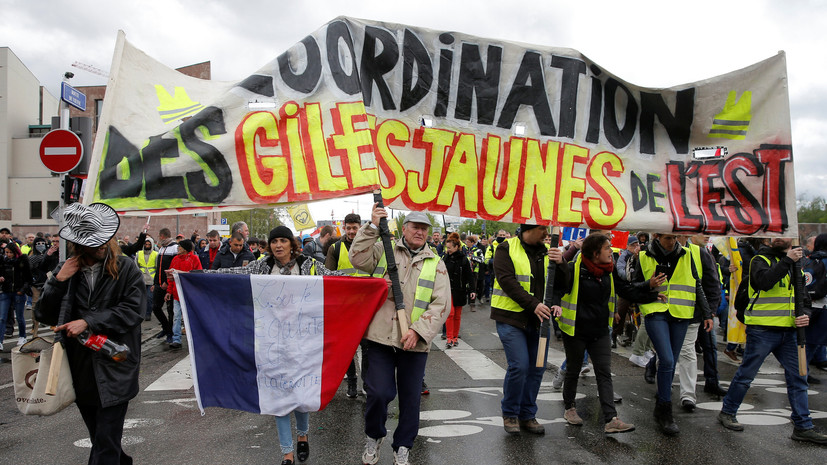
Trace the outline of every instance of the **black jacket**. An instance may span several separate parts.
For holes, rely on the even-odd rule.
[[[476,285],[475,276],[471,269],[468,259],[462,251],[458,250],[452,254],[446,254],[443,258],[448,274],[451,290],[453,306],[464,306],[467,302],[467,297],[469,293],[474,291]]]
[[[211,269],[230,268],[244,266],[245,261],[249,263],[255,261],[255,258],[249,248],[245,243],[238,255],[234,257],[231,251],[230,246],[224,247],[217,253],[213,262]]]
[[[526,292],[519,283],[516,278],[514,265],[509,254],[509,242],[503,241],[498,246],[494,255],[493,266],[495,276],[503,290],[510,298],[524,309],[520,312],[513,312],[491,307],[491,319],[523,329],[540,326],[540,320],[534,313],[536,306],[543,301],[545,290],[545,276],[544,257],[548,250],[544,244],[530,246],[523,242],[521,243],[527,254],[531,265],[532,278],[530,284],[530,292]],[[555,276],[555,286],[564,280],[569,272],[567,264],[557,264]]]
[[[137,395],[139,388],[138,382],[141,353],[140,335],[144,312],[146,308],[146,290],[141,273],[134,262],[126,256],[117,256],[119,271],[117,281],[104,271],[104,265],[95,280],[94,289],[90,289],[84,273],[80,270],[71,278],[61,283],[56,277],[63,263],[54,272],[55,276],[47,281],[35,312],[39,321],[52,326],[82,318],[87,322],[91,333],[105,335],[129,347],[130,353],[124,362],[116,362],[104,355],[82,346],[76,338],[64,338],[78,404],[107,407],[118,405],[128,401]]]
[[[609,274],[605,274],[599,278],[592,274],[585,265],[581,264],[575,324],[575,337],[585,339],[597,339],[607,334],[609,327],[609,300],[611,296],[611,283]],[[641,303],[649,303],[655,301],[658,295],[657,291],[651,289],[647,281],[632,283],[620,278],[615,266],[612,273],[616,295],[632,302]],[[569,274],[564,274],[562,282],[555,281],[555,295],[554,304],[558,305],[564,295],[570,293],[573,287],[575,261],[568,264]]]
[[[28,256],[22,255],[16,259],[10,260],[4,257],[0,263],[0,274],[5,279],[0,285],[0,289],[5,293],[14,293],[21,292],[31,296],[31,288],[33,281]]]

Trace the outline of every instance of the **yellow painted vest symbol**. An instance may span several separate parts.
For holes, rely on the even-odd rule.
[[[155,85],[156,93],[159,103],[157,109],[162,120],[166,124],[173,122],[188,116],[192,116],[202,110],[204,106],[198,102],[192,101],[183,87],[175,87],[171,96],[162,85]]]
[[[747,133],[751,119],[751,91],[747,91],[743,92],[740,98],[736,100],[736,91],[729,91],[727,99],[721,112],[715,115],[711,128],[708,134],[708,138],[723,138],[735,140],[742,140],[746,138]]]

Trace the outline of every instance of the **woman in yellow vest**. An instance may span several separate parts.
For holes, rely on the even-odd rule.
[[[610,329],[613,322],[616,298],[617,294],[632,302],[648,303],[658,299],[658,292],[653,290],[663,283],[664,277],[652,277],[649,281],[634,284],[619,278],[616,271],[609,237],[603,233],[591,233],[583,242],[577,259],[569,264],[569,273],[565,274],[565,282],[555,289],[555,294],[562,295],[561,306],[551,306],[561,330],[568,366],[578,366],[587,350],[593,362],[604,423],[604,433],[615,433],[632,431],[635,427],[620,420],[615,409],[610,365],[611,357],[611,342]],[[575,403],[579,370],[567,370],[563,390],[563,397],[565,409],[564,417],[569,424],[582,425],[583,421],[576,412]]]
[[[666,299],[639,305],[647,332],[658,356],[656,405],[654,415],[662,432],[668,435],[678,434],[679,430],[673,419],[672,412],[671,392],[676,363],[689,325],[695,313],[696,304],[705,306],[704,315],[710,314],[699,276],[689,251],[677,242],[677,236],[672,234],[654,234],[646,250],[642,250],[639,255],[640,268],[636,271],[633,282],[649,280],[655,277],[667,279],[657,290],[665,295]],[[705,321],[705,329],[711,329],[711,321]]]

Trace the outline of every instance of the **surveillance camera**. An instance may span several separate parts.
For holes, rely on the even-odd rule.
[[[74,73],[70,72],[66,72],[64,75],[64,76],[66,79],[70,79],[74,77]]]

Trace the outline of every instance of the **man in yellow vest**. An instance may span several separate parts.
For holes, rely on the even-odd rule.
[[[750,263],[749,282],[750,305],[744,314],[747,337],[744,358],[733,379],[718,416],[719,422],[726,428],[741,432],[745,428],[736,420],[736,414],[756,374],[766,358],[772,353],[784,368],[794,427],[791,439],[827,445],[827,436],[815,431],[808,407],[808,385],[806,377],[800,375],[798,369],[796,328],[809,326],[809,315],[795,316],[795,291],[792,280],[794,265],[803,255],[801,248],[793,248],[789,238],[773,238],[770,247],[762,246]]]
[[[154,242],[151,238],[147,237],[143,245],[143,250],[136,252],[135,260],[142,275],[147,294],[147,308],[144,317],[145,320],[150,320],[152,312],[152,299],[148,297],[152,296],[153,286],[156,270],[156,261],[158,253],[154,248]]]
[[[349,260],[348,255],[353,241],[361,225],[361,218],[358,214],[352,213],[345,216],[344,221],[344,228],[345,234],[338,241],[328,248],[325,264],[325,267],[330,270],[338,270],[354,276],[368,276],[371,274],[362,272],[354,267]],[[347,397],[354,398],[358,397],[357,384],[356,366],[354,358],[351,362],[346,374],[347,382]],[[378,276],[384,275],[384,266]]]
[[[541,319],[549,317],[551,309],[543,303],[549,259],[557,263],[557,272],[561,279],[569,270],[563,261],[561,252],[556,248],[548,249],[542,241],[549,231],[546,226],[523,224],[517,237],[503,240],[498,246],[492,260],[495,278],[491,301],[491,319],[496,321],[497,332],[503,345],[508,366],[503,385],[503,398],[501,402],[504,430],[510,434],[519,434],[522,429],[534,434],[544,434],[544,427],[536,421],[537,405],[536,401],[545,367],[536,368]]]
[[[674,435],[680,432],[673,418],[671,397],[672,385],[676,364],[688,327],[694,316],[696,305],[701,305],[704,330],[709,331],[712,327],[712,316],[700,280],[697,268],[689,251],[678,243],[676,235],[667,233],[655,234],[646,249],[639,253],[640,268],[635,272],[634,282],[649,280],[653,277],[666,276],[666,282],[657,289],[666,296],[665,302],[659,301],[639,305],[647,332],[658,356],[657,375],[657,392],[654,416],[663,434]]]
[[[420,394],[428,352],[433,338],[439,333],[450,312],[451,296],[450,285],[445,266],[426,243],[430,221],[424,213],[412,212],[405,217],[400,240],[395,241],[393,248],[405,305],[405,325],[400,325],[393,295],[390,291],[388,299],[374,316],[363,338],[363,370],[362,375],[366,393],[365,420],[366,445],[362,456],[363,464],[376,464],[379,460],[380,447],[387,433],[386,426],[388,404],[399,394],[399,417],[392,444],[395,463],[408,464],[408,453],[418,433],[419,425]],[[374,204],[370,223],[361,227],[352,242],[348,258],[354,267],[368,274],[373,273],[384,256],[384,245],[378,241],[380,219],[387,216],[386,210]]]

